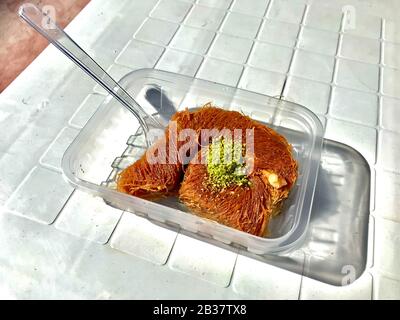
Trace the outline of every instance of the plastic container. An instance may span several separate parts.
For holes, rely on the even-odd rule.
[[[211,237],[218,241],[248,250],[258,254],[265,254],[293,249],[300,243],[308,226],[321,154],[322,138],[322,126],[317,116],[304,107],[293,103],[227,86],[172,73],[150,69],[144,69],[128,73],[119,83],[149,112],[157,113],[169,117],[172,105],[178,110],[198,107],[210,101],[215,105],[225,109],[240,111],[256,120],[263,122],[285,136],[294,149],[294,155],[299,164],[299,177],[285,202],[281,213],[270,222],[268,238],[257,237],[192,214],[177,198],[169,198],[158,201],[149,201],[115,191],[115,177],[121,170],[132,163],[142,155],[145,150],[144,140],[136,118],[109,95],[69,147],[63,157],[62,168],[65,178],[75,187],[101,197],[111,205],[161,223],[165,225],[182,228],[190,234],[197,233],[201,236]],[[157,101],[157,95],[149,96],[155,92],[162,92],[162,101]]]

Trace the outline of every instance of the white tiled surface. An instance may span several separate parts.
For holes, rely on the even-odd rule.
[[[161,55],[164,49],[164,48],[160,46],[139,41],[135,40],[131,40],[126,46],[117,58],[116,61],[118,64],[132,68],[142,67],[143,68],[147,67],[150,68],[154,66],[154,65]]]
[[[275,20],[292,23],[300,23],[302,19],[305,8],[304,4],[293,2],[286,0],[280,1],[273,1],[272,5],[268,13],[268,17]]]
[[[374,288],[373,292],[374,292],[373,298],[379,300],[400,300],[400,281],[398,280],[393,279],[380,275],[376,275],[374,278]]]
[[[283,73],[286,73],[288,70],[293,52],[292,49],[285,47],[271,44],[263,43],[259,43],[254,46],[252,54],[250,58],[249,63],[251,66],[255,66],[271,71]]]
[[[158,298],[163,299],[236,299],[240,298],[231,290],[216,286],[212,286],[207,282],[176,272],[172,272],[168,267],[156,265],[114,249],[108,246],[103,246],[71,236],[54,228],[36,223],[14,215],[5,213],[0,215],[0,255],[2,263],[0,272],[1,294],[3,298],[22,299],[45,299],[50,297],[57,299],[150,299]],[[25,245],[25,250],[21,250],[21,242]]]
[[[169,43],[177,29],[179,25],[174,23],[168,22],[163,20],[148,18],[134,36],[136,39],[146,41],[160,45],[165,45]]]
[[[329,96],[331,90],[329,85],[322,83],[300,78],[296,77],[290,76],[287,81],[283,95],[287,100],[302,104],[314,112],[318,114],[323,114],[327,113],[328,107]]]
[[[356,15],[356,23],[354,29],[348,25],[344,24],[343,29],[344,33],[349,34],[366,37],[373,39],[379,39],[381,35],[381,18],[373,15]]]
[[[244,63],[250,51],[253,42],[249,39],[239,38],[223,34],[219,34],[210,50],[210,56],[217,58],[225,59],[232,62],[239,63]]]
[[[372,277],[369,273],[365,273],[352,283],[348,285],[343,287],[339,287],[326,284],[320,282],[306,277],[303,278],[301,289],[300,299],[315,300],[372,300]]]
[[[204,5],[217,8],[224,9],[228,9],[231,4],[232,0],[199,0],[198,3]]]
[[[398,249],[400,245],[400,223],[399,223],[384,219],[378,218],[375,221],[375,241],[374,268],[391,278],[395,279],[400,280],[400,273],[398,267],[400,263],[400,253]]]
[[[330,139],[334,139],[340,142],[347,144],[351,146],[357,150],[371,163],[375,163],[377,138],[376,136],[377,134],[376,129],[364,126],[359,126],[355,124],[349,122],[338,120],[333,119],[329,119],[327,125],[326,132],[325,136]]]
[[[318,81],[329,83],[332,81],[334,62],[333,57],[328,56],[309,52],[300,50],[295,53],[293,67],[291,73],[296,76]]]
[[[391,67],[399,69],[400,67],[400,58],[398,54],[398,53],[400,49],[400,44],[398,44],[386,42],[384,45],[384,59],[383,61],[385,65]]]
[[[186,24],[191,26],[208,29],[212,30],[216,30],[220,24],[225,15],[225,11],[215,8],[197,5],[194,5],[186,20]]]
[[[336,84],[348,88],[370,92],[377,92],[379,84],[379,67],[376,65],[344,59],[338,59],[338,69],[336,79]]]
[[[290,47],[294,46],[297,39],[298,34],[299,30],[299,24],[293,24],[279,21],[271,20],[265,20],[262,27],[258,37],[259,40],[271,43]]]
[[[173,48],[185,50],[189,51],[193,53],[202,54],[206,53],[216,33],[209,31],[200,29],[187,26],[182,26],[178,31],[171,43],[171,45]]]
[[[21,185],[9,199],[6,205],[6,210],[10,211],[41,223],[50,224],[54,221],[72,192],[73,188],[64,181],[61,174],[39,167],[35,167],[28,175]]]
[[[368,241],[367,256],[366,267],[368,271],[372,270],[367,268],[372,268],[374,264],[374,253],[375,233],[375,219],[373,215],[370,215],[369,219],[368,232],[369,237]],[[375,188],[371,188],[371,192],[373,193]],[[374,195],[370,196],[373,197],[373,196]]]
[[[54,141],[50,145],[49,147],[39,161],[43,166],[49,167],[61,172],[61,165],[62,157],[64,153],[68,147],[79,133],[79,130],[73,128],[65,127],[61,131]]]
[[[75,127],[79,129],[83,128],[84,126],[90,118],[98,108],[105,98],[103,95],[95,94],[89,94],[91,95],[87,96],[71,118],[68,124],[73,127]]]
[[[341,8],[334,8],[327,6],[310,6],[306,18],[306,22],[305,20],[307,26],[314,27],[323,30],[332,31],[336,32],[340,30],[342,15]]]
[[[256,35],[262,20],[258,18],[233,12],[228,14],[222,26],[221,31],[228,34],[240,37],[250,38],[254,38]]]
[[[398,121],[400,117],[400,100],[387,97],[383,97],[381,101],[382,107],[381,121],[381,125],[386,129],[398,132],[400,132],[400,127]]]
[[[81,191],[75,190],[75,191],[63,209],[61,214],[55,222],[55,227],[60,230],[82,238],[94,241],[101,244],[105,244],[119,221],[122,211],[107,205],[102,198],[96,197]]]
[[[285,75],[280,73],[272,72],[264,70],[247,67],[244,72],[238,87],[248,90],[252,91],[266,94],[272,96],[279,96],[281,92],[285,79]]]
[[[197,75],[199,78],[212,81],[229,85],[235,86],[239,80],[241,74],[243,69],[241,65],[210,58],[207,59],[205,59]]]
[[[0,129],[8,133],[0,135],[0,169],[12,163],[15,171],[0,170],[0,206],[6,202],[6,209],[21,217],[1,215],[2,236],[7,237],[6,229],[17,240],[1,247],[0,252],[9,258],[8,249],[15,253],[13,261],[23,260],[27,268],[21,271],[26,280],[26,288],[35,288],[32,293],[43,295],[39,281],[31,282],[31,265],[24,252],[13,250],[15,243],[26,243],[26,248],[44,248],[39,234],[44,234],[47,249],[44,255],[35,257],[35,264],[45,265],[57,256],[62,266],[72,260],[77,277],[67,280],[64,272],[59,272],[57,288],[71,288],[76,296],[96,297],[98,290],[81,291],[76,279],[91,279],[92,287],[104,282],[106,288],[116,288],[102,296],[124,297],[127,291],[137,297],[186,297],[182,289],[192,284],[197,289],[190,292],[189,297],[218,298],[359,298],[393,298],[398,298],[399,278],[397,254],[399,226],[397,198],[399,142],[397,120],[400,94],[398,48],[400,37],[398,22],[365,15],[357,10],[357,23],[354,29],[344,23],[340,36],[342,8],[319,4],[303,5],[308,1],[264,0],[247,1],[243,0],[210,0],[188,1],[170,0],[135,2],[124,0],[114,4],[101,0],[93,0],[66,29],[117,79],[134,68],[156,67],[271,95],[283,95],[288,99],[305,105],[319,114],[322,120],[327,119],[326,137],[349,144],[362,153],[376,172],[376,222],[369,243],[373,242],[374,255],[369,251],[368,261],[374,261],[372,276],[368,271],[354,283],[342,288],[334,287],[240,256],[208,244],[179,235],[175,244],[176,233],[129,214],[124,214],[115,230],[120,214],[112,214],[108,206],[75,192],[68,202],[72,190],[56,171],[66,140],[86,123],[105,96],[91,93],[95,83],[86,77],[53,48],[49,47],[0,96]],[[73,243],[77,250],[55,256],[52,251],[67,248]],[[39,233],[24,233],[11,225],[40,229]],[[269,271],[257,278],[246,269]],[[1,266],[11,276],[0,281],[5,284],[16,276],[10,270]],[[144,288],[140,280],[153,283],[140,292],[131,288]],[[60,291],[55,292],[47,288],[48,296],[60,295]],[[238,28],[236,21],[248,21]],[[97,85],[94,92],[105,93]],[[379,40],[385,53],[380,53]],[[10,113],[10,105],[18,112]],[[55,226],[45,226],[55,220]],[[166,286],[170,290],[157,290]]]
[[[161,0],[151,13],[151,17],[167,20],[173,22],[180,23],[184,18],[187,13],[191,7],[191,4],[186,2],[169,0]]]
[[[380,43],[378,40],[365,38],[351,35],[344,35],[341,47],[340,55],[345,58],[374,64],[379,63],[380,57]]]
[[[382,89],[383,93],[393,97],[400,98],[400,92],[398,84],[400,79],[400,70],[392,68],[386,67],[387,68],[383,68],[383,79],[382,84],[383,88]]]
[[[166,229],[154,224],[143,218],[137,216],[131,213],[125,212],[122,217],[120,222],[113,235],[110,242],[110,246],[113,248],[132,255],[139,257],[156,264],[165,264],[175,241],[177,235],[176,232]]]
[[[181,234],[178,235],[178,236],[169,260],[169,264],[170,268],[205,280],[219,286],[226,287],[230,285],[231,276],[236,262],[237,254],[215,246]]]
[[[233,12],[238,12],[250,15],[256,16],[263,17],[268,4],[271,0],[253,0],[251,5],[249,5],[248,0],[236,0],[231,8]]]
[[[400,172],[400,164],[399,160],[400,152],[400,133],[393,132],[385,130],[381,130],[379,136],[379,146],[378,161],[381,166],[386,169],[393,171]]]
[[[339,35],[337,33],[306,27],[304,27],[302,31],[301,37],[299,43],[299,48],[304,50],[313,51],[317,53],[331,55],[335,55],[337,48]]]
[[[157,69],[178,73],[187,75],[194,76],[203,59],[202,56],[197,55],[185,52],[174,50],[169,48],[163,55],[157,64]]]
[[[400,223],[400,213],[398,209],[397,209],[400,197],[400,174],[398,174],[382,170],[378,170],[376,176],[376,209],[375,215],[398,222]]]
[[[379,104],[377,95],[343,88],[333,88],[332,97],[329,114],[337,118],[362,124],[365,124],[373,127],[377,125]]]
[[[232,282],[233,290],[242,297],[246,299],[263,299],[267,300],[278,299],[284,299],[297,300],[298,298],[301,282],[301,276],[297,274],[254,260],[250,258],[239,255],[236,264]],[[274,281],[279,277],[280,281]]]
[[[391,20],[386,20],[385,22],[385,26],[384,39],[389,41],[394,42],[399,44],[400,42],[400,31],[398,23],[395,22],[397,21]]]

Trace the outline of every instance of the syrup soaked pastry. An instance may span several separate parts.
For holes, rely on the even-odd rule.
[[[164,137],[151,146],[143,156],[120,174],[117,181],[117,190],[143,198],[155,198],[178,193],[180,199],[193,213],[239,230],[258,236],[266,236],[270,218],[279,213],[284,199],[288,197],[289,192],[297,178],[297,163],[293,157],[291,146],[284,137],[268,127],[238,112],[224,110],[208,104],[198,110],[191,112],[187,110],[176,113],[171,119],[176,127],[178,136],[181,130],[191,128],[197,133],[198,152],[187,164],[183,159],[183,155],[178,152],[177,161],[158,163],[149,162],[149,154],[157,153],[158,157],[169,159],[170,149],[179,150],[186,143],[170,139],[170,130],[166,130]],[[228,140],[222,135],[211,141],[202,141],[200,132],[204,129],[215,130],[221,132],[225,129],[240,132],[241,138],[237,144],[235,139]],[[233,154],[240,154],[240,159],[224,159],[222,150],[231,150]],[[246,143],[248,129],[252,131],[251,153],[244,152],[249,147]],[[221,155],[219,161],[214,162],[211,155]],[[160,143],[166,147],[160,149]]]

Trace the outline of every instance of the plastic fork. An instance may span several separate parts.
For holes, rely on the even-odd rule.
[[[18,13],[20,17],[43,36],[51,43],[89,75],[136,117],[143,129],[148,147],[152,142],[149,132],[153,129],[164,129],[164,127],[159,121],[149,114],[102,68],[66,33],[52,20],[50,16],[31,3],[27,3],[20,6]]]

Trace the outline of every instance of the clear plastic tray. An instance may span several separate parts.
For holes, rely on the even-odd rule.
[[[171,106],[178,110],[198,107],[208,102],[228,110],[236,110],[268,125],[285,136],[294,149],[294,155],[299,164],[299,177],[283,207],[281,214],[273,218],[269,226],[269,238],[257,237],[191,214],[177,198],[169,198],[158,201],[149,201],[118,192],[114,189],[117,174],[141,156],[145,149],[144,140],[136,118],[109,96],[105,100],[64,154],[62,168],[65,177],[73,186],[103,198],[107,203],[124,210],[129,211],[169,227],[185,229],[187,232],[213,238],[218,241],[259,254],[264,254],[290,250],[298,246],[304,237],[309,221],[321,154],[322,138],[322,126],[317,116],[306,108],[296,104],[232,87],[181,75],[152,69],[142,69],[128,74],[121,79],[120,83],[147,111],[167,117],[171,114]],[[155,92],[160,92],[159,98],[164,101],[158,101],[157,95],[148,95]]]

